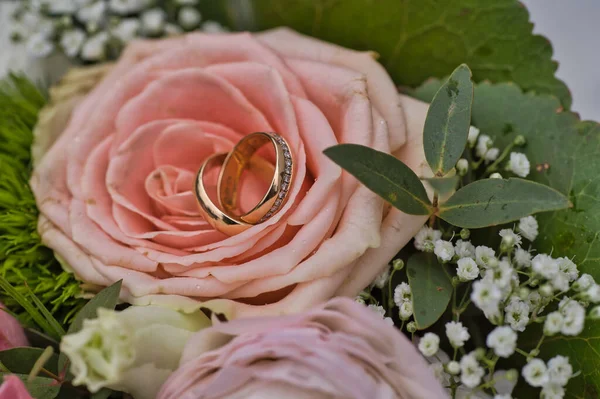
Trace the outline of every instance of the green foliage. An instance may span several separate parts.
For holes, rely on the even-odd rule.
[[[568,196],[573,205],[570,209],[538,215],[540,233],[535,243],[536,249],[541,253],[552,253],[554,257],[566,256],[573,259],[581,272],[590,273],[600,282],[600,173],[600,125],[595,122],[580,121],[576,115],[570,112],[565,112],[557,98],[545,95],[525,94],[515,84],[498,84],[483,83],[476,86],[472,114],[473,122],[482,132],[495,138],[496,144],[502,146],[512,142],[517,135],[526,136],[527,146],[516,151],[524,152],[531,162],[532,170],[529,179],[548,185]],[[586,398],[596,398],[600,389],[600,329],[598,321],[587,321],[584,331],[579,337],[551,337],[542,346],[542,358],[557,354],[568,356],[576,368],[582,371],[582,375],[572,380],[568,387],[569,397]],[[430,81],[416,91],[415,95],[424,100],[430,100],[440,85],[440,81]]]
[[[39,111],[45,103],[45,96],[24,77],[12,76],[0,82],[0,168],[1,172],[0,177],[0,274],[23,296],[29,295],[26,283],[50,312],[62,323],[67,324],[70,319],[85,302],[78,297],[81,291],[78,283],[72,275],[62,269],[50,250],[42,245],[37,229],[38,213],[33,195],[28,184],[31,171],[31,160],[30,149],[33,137],[32,132]],[[34,325],[31,318],[13,297],[0,290],[0,300],[11,310],[19,315],[26,324]]]
[[[60,385],[56,383],[54,379],[45,377],[35,377],[29,382],[27,374],[16,374],[24,383],[30,395],[35,399],[54,399],[58,394],[60,389]]]
[[[372,50],[380,54],[382,63],[398,85],[417,86],[430,77],[448,76],[457,65],[465,62],[471,67],[475,81],[489,80],[495,82],[514,81],[525,90],[553,94],[559,97],[564,107],[570,108],[571,96],[565,84],[554,76],[558,64],[551,60],[552,48],[547,38],[531,34],[533,26],[529,21],[528,12],[518,0],[498,0],[494,1],[468,0],[441,1],[437,0],[265,0],[218,2],[231,5],[228,10],[232,26],[245,29],[263,29],[281,26],[288,26],[301,32],[355,49]],[[240,11],[249,6],[255,11],[245,17]]]
[[[445,195],[450,193],[455,190],[459,181],[459,176],[448,176],[450,177],[428,178],[422,178],[422,180],[426,181],[432,188],[435,192],[441,195]]]
[[[447,308],[452,295],[453,289],[450,279],[444,270],[444,266],[439,263],[434,255],[430,253],[419,252],[414,254],[408,259],[407,266],[407,274],[412,294],[414,319],[418,329],[422,330],[428,328],[442,316]]]
[[[21,348],[16,348],[0,351],[0,362],[12,373],[29,374],[36,362],[44,352],[44,349],[38,348],[29,348],[23,347]],[[49,371],[57,375],[58,373],[58,355],[53,354],[47,362],[46,362],[44,367]]]
[[[424,187],[415,173],[407,166],[392,155],[372,149],[368,147],[354,144],[343,144],[328,148],[323,153],[354,176],[362,183],[397,208],[408,214],[419,215],[429,215],[431,211],[431,205]]]
[[[464,151],[471,120],[471,107],[473,99],[473,84],[471,80],[471,72],[468,66],[463,64],[456,68],[449,78],[440,88],[434,97],[429,107],[423,133],[423,142],[426,159],[433,173],[439,177],[445,176],[454,167]]]
[[[476,181],[463,187],[439,207],[439,217],[452,225],[465,228],[478,228],[497,225],[515,221],[526,216],[541,212],[564,209],[570,206],[568,199],[558,191],[545,185],[527,180],[515,178],[505,179],[493,179],[490,178]]]

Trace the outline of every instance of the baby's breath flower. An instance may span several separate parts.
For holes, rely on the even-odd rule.
[[[454,375],[458,375],[456,374],[460,373],[460,364],[456,361],[450,361],[446,366],[446,370],[449,374]]]
[[[558,262],[550,256],[546,254],[537,254],[532,260],[532,267],[533,271],[547,279],[551,279],[555,277],[559,270]]]
[[[528,362],[526,366],[522,369],[522,374],[524,378],[528,384],[534,387],[539,387],[543,386],[547,384],[549,379],[546,365],[541,359],[534,358]]]
[[[471,299],[477,307],[485,312],[494,313],[494,310],[498,311],[498,305],[502,297],[502,294],[499,288],[493,284],[490,280],[479,280],[474,282],[471,294]]]
[[[506,168],[511,171],[515,174],[523,178],[528,177],[530,170],[530,163],[525,154],[515,152],[511,152],[509,162]]]
[[[457,265],[457,275],[461,281],[469,281],[473,280],[478,277],[479,273],[478,266],[472,258],[465,257],[458,260]]]
[[[467,159],[462,158],[457,161],[456,168],[457,172],[459,176],[465,176],[468,171],[469,167],[469,163]]]
[[[507,249],[505,250],[511,249],[515,246],[520,247],[522,241],[521,236],[517,234],[511,229],[502,229],[499,233],[500,237],[502,237],[502,241],[501,245],[502,245]]]
[[[552,287],[556,290],[561,292],[566,291],[569,289],[569,279],[568,275],[560,271],[558,271],[558,272],[554,277],[551,282]]]
[[[514,257],[514,261],[516,265],[522,268],[527,268],[531,266],[532,255],[527,251],[523,249],[519,248],[515,251]]]
[[[362,305],[366,305],[365,299],[362,296],[358,295],[360,296],[356,296],[354,300],[355,300],[355,302]]]
[[[560,332],[564,335],[575,336],[580,334],[583,330],[585,317],[585,308],[578,302],[565,296],[559,303],[559,310],[562,314],[564,318],[564,322]]]
[[[494,283],[497,287],[502,288],[508,288],[511,282],[512,277],[514,270],[511,265],[507,260],[504,259],[499,262],[497,267],[488,269],[485,272],[485,277]]]
[[[477,246],[475,250],[475,258],[477,265],[481,267],[486,269],[490,267],[497,267],[497,260],[495,256],[495,251],[487,246]]]
[[[380,289],[383,289],[387,283],[388,280],[390,275],[390,271],[389,267],[386,267],[375,279],[373,282],[373,285]]]
[[[192,7],[184,7],[179,11],[178,18],[178,22],[184,29],[189,30],[196,28],[200,24],[202,17],[200,12],[196,9]]]
[[[474,126],[470,126],[467,139],[468,143],[471,148],[474,147],[477,141],[480,131],[477,127]]]
[[[371,310],[382,317],[382,318],[385,317],[385,313],[386,313],[385,309],[381,306],[379,305],[371,304],[367,307]]]
[[[394,302],[399,308],[403,302],[411,301],[411,290],[409,285],[405,282],[400,282],[402,283],[398,284],[394,290]]]
[[[404,321],[409,319],[413,314],[413,306],[412,301],[406,301],[402,303],[401,303],[399,307],[399,315],[400,319]]]
[[[569,362],[569,358],[561,355],[557,355],[548,361],[547,365],[549,378],[552,384],[555,384],[561,386],[565,386],[573,374],[573,368]]]
[[[438,352],[440,340],[439,336],[431,332],[427,332],[419,341],[418,348],[425,357],[429,357],[434,356]]]
[[[484,369],[480,365],[475,357],[471,352],[471,354],[462,356],[460,361],[461,375],[461,381],[466,387],[473,388],[480,384],[481,380],[485,373]]]
[[[486,153],[484,157],[484,159],[486,163],[494,161],[498,158],[500,151],[498,148],[490,148]]]
[[[451,260],[454,255],[454,247],[452,243],[444,240],[439,239],[434,242],[434,252],[435,254],[441,262],[445,263]]]
[[[521,218],[518,226],[518,230],[521,234],[524,237],[530,241],[534,241],[538,234],[538,228],[539,228],[537,220],[532,216],[526,216],[528,217]]]
[[[588,317],[593,320],[596,320],[600,319],[600,306],[596,306],[589,312]]]
[[[468,241],[464,241],[460,239],[456,241],[455,248],[455,254],[460,258],[470,257],[471,258],[475,256],[475,248],[472,243]]]
[[[482,158],[484,157],[493,144],[493,143],[492,139],[487,135],[482,135],[484,134],[478,136],[477,144],[475,149],[475,153],[477,157]]]
[[[76,14],[76,18],[81,22],[85,24],[99,24],[105,19],[106,13],[106,3],[103,1],[97,1],[93,3],[80,8]]]
[[[506,326],[498,326],[487,336],[486,343],[489,348],[493,349],[497,356],[506,358],[513,354],[515,350],[516,346],[517,339],[517,335],[510,327]]]
[[[80,29],[75,29],[64,32],[60,41],[61,46],[66,55],[70,57],[75,57],[79,52],[86,38],[85,32]]]
[[[122,43],[128,43],[136,37],[140,30],[140,21],[136,18],[125,18],[118,23],[111,31],[112,34],[119,39]]]
[[[548,314],[544,323],[544,335],[551,336],[561,331],[564,323],[564,317],[559,311],[555,311]]]
[[[564,257],[557,259],[558,265],[558,269],[562,272],[568,277],[569,281],[575,281],[579,275],[579,270],[577,270],[577,266],[571,259]]]
[[[541,399],[563,399],[565,394],[565,391],[563,387],[558,385],[552,384],[546,384],[542,389],[540,396]]]
[[[433,245],[436,241],[441,239],[442,234],[440,230],[435,230],[427,226],[423,226],[419,231],[414,238],[414,245],[417,250],[424,251],[426,250],[427,244]]]
[[[529,321],[529,307],[527,303],[519,300],[515,300],[510,302],[505,308],[505,314],[506,322],[510,324],[511,328],[516,331],[524,331]]]
[[[149,1],[145,0],[110,0],[108,6],[111,11],[117,14],[121,15],[125,15],[140,12],[148,5]]]
[[[589,301],[595,304],[600,302],[600,285],[596,284],[594,284],[586,290],[583,295],[584,298]]]
[[[162,33],[165,24],[166,14],[162,9],[158,8],[154,8],[143,12],[141,16],[142,29],[145,34],[150,35],[157,35]]]
[[[36,33],[29,38],[27,42],[27,50],[30,55],[37,58],[42,58],[47,56],[51,54],[54,49],[54,44],[49,40],[44,35],[40,33]]]
[[[106,56],[106,47],[109,37],[107,32],[101,32],[89,38],[84,44],[81,51],[81,57],[85,60],[92,61],[96,61],[103,60]]]
[[[573,288],[578,291],[584,291],[588,289],[590,287],[595,284],[595,282],[594,278],[590,275],[586,273],[582,274],[580,278],[573,284]]]
[[[166,35],[170,36],[174,36],[179,35],[183,33],[183,29],[177,25],[176,25],[172,23],[167,23],[164,28]]]
[[[452,346],[456,348],[464,346],[464,343],[470,338],[470,334],[468,332],[467,328],[463,326],[461,322],[452,321],[445,324],[445,328],[446,334]]]

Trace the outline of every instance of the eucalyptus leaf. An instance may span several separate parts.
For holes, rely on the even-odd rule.
[[[548,40],[532,33],[533,26],[526,8],[517,0],[476,1],[470,0],[441,1],[437,0],[379,0],[375,1],[355,0],[231,0],[220,2],[206,2],[229,6],[225,11],[233,27],[258,30],[286,26],[308,35],[358,50],[372,50],[380,56],[380,61],[398,85],[417,86],[429,78],[448,76],[458,64],[467,63],[472,70],[475,81],[507,82],[513,81],[525,90],[557,95],[566,109],[570,107],[571,97],[566,85],[554,76],[558,64],[552,60],[552,46]]]
[[[513,141],[517,135],[523,135],[527,141],[527,146],[513,150],[526,154],[531,164],[531,172],[527,178],[550,186],[568,196],[574,207],[562,211],[543,213],[537,216],[540,228],[534,247],[538,253],[551,253],[555,257],[568,257],[576,263],[581,273],[590,273],[600,282],[600,167],[600,124],[589,121],[580,121],[576,114],[564,111],[558,99],[552,96],[524,93],[515,84],[497,84],[483,83],[475,86],[472,122],[483,132],[494,138],[496,146],[503,147]],[[547,359],[559,354],[569,357],[575,371],[581,371],[581,375],[570,380],[567,388],[570,398],[600,398],[600,321],[587,320],[583,332],[578,337],[564,337],[559,335],[546,338],[541,348],[540,358]],[[519,347],[527,349],[535,347],[542,331],[531,326],[519,338]],[[430,81],[414,93],[417,97],[429,102],[443,82]],[[517,397],[532,397],[524,393]]]
[[[10,372],[18,374],[29,374],[36,362],[44,352],[44,349],[38,348],[21,347],[19,348],[14,348],[2,351],[0,351],[0,361]],[[58,356],[54,353],[45,364],[44,368],[53,373],[58,374]]]
[[[456,164],[465,150],[471,119],[471,107],[473,99],[473,84],[471,80],[471,70],[464,64],[456,68],[449,78],[440,88],[430,104],[424,126],[423,141],[426,159],[435,175],[441,177],[446,175]]]
[[[498,225],[514,221],[526,216],[541,212],[565,209],[571,205],[567,197],[551,187],[535,182],[518,178],[502,179],[490,179],[476,181],[460,189],[447,201],[439,206],[439,217],[452,225],[465,228],[479,228]]]
[[[444,313],[451,298],[453,288],[451,282],[443,268],[444,266],[438,262],[434,254],[419,252],[414,254],[408,259],[407,266],[407,274],[412,295],[413,311],[416,325],[419,330],[425,329],[429,327],[439,319]]]
[[[95,393],[94,392],[91,396],[91,399],[106,399],[111,395],[113,391],[109,389],[106,388],[102,388],[102,389]]]
[[[425,181],[432,187],[434,191],[440,195],[445,195],[450,193],[455,190],[459,181],[459,177],[455,175],[455,176],[442,177],[436,178],[421,178]]]
[[[368,188],[405,213],[415,215],[429,215],[432,211],[431,205],[424,187],[416,174],[407,166],[396,158],[389,154],[372,149],[368,147],[354,144],[341,144],[327,149],[323,152],[337,164],[354,176]]]

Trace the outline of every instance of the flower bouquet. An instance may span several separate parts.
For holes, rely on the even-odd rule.
[[[107,398],[163,399],[274,398],[595,398],[599,389],[597,344],[600,295],[598,264],[598,186],[595,175],[600,127],[573,114],[569,90],[555,75],[549,42],[531,32],[527,11],[517,2],[456,1],[437,5],[389,1],[157,1],[31,1],[16,6],[13,37],[40,58],[55,53],[70,60],[70,68],[59,81],[39,85],[15,70],[0,86],[0,367],[0,399]]]

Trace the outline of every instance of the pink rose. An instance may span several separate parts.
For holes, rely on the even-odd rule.
[[[371,281],[418,230],[426,218],[410,216],[384,206],[384,202],[323,155],[323,150],[339,143],[358,143],[395,154],[415,170],[423,166],[422,134],[426,105],[398,94],[391,79],[370,53],[352,51],[300,35],[285,28],[256,35],[245,33],[216,35],[194,34],[164,40],[134,42],[88,96],[80,97],[69,123],[53,144],[54,136],[42,138],[36,148],[37,163],[31,182],[41,214],[38,227],[44,243],[55,251],[83,282],[104,286],[123,278],[122,300],[135,304],[166,302],[181,309],[201,302],[232,317],[302,311],[335,295],[354,295]],[[194,176],[204,159],[215,152],[228,151],[243,135],[258,131],[277,131],[289,141],[297,165],[288,203],[274,217],[230,238],[211,228],[200,216],[192,188]],[[244,201],[249,204],[263,193],[252,186]],[[81,96],[81,87],[61,90],[60,95]],[[84,87],[90,83],[89,75],[77,73],[66,80],[85,79]]]
[[[8,375],[4,377],[4,382],[0,386],[0,399],[33,399],[27,390],[24,384],[17,376],[12,375]]]
[[[19,322],[15,318],[2,309],[5,307],[0,303],[0,351],[10,349],[16,347],[24,347],[29,345],[23,329]]]
[[[171,375],[158,394],[157,399],[222,399],[245,398],[276,399],[280,398],[299,399],[341,398],[346,399],[447,398],[446,393],[434,376],[427,364],[408,339],[369,309],[346,298],[336,298],[304,314],[276,317],[243,319],[217,324],[194,335],[187,343],[178,369]]]

